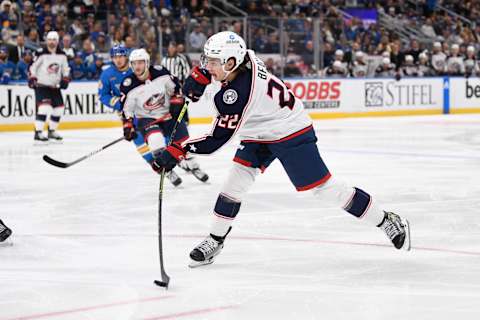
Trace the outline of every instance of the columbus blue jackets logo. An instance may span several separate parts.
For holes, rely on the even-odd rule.
[[[147,110],[154,110],[164,106],[165,102],[165,96],[162,94],[155,94],[147,100],[144,104],[144,109]]]
[[[236,102],[238,98],[238,95],[236,91],[232,89],[229,89],[225,91],[223,95],[223,102],[227,104],[232,104]]]
[[[60,68],[59,64],[57,63],[54,63],[50,64],[47,68],[47,72],[50,73],[58,73]]]

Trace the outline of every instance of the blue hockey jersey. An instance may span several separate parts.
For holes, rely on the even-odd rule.
[[[132,74],[131,68],[125,71],[120,71],[112,64],[101,73],[100,78],[98,85],[98,92],[101,102],[106,106],[114,109],[118,111],[122,111],[122,107],[120,101],[121,92],[120,91],[120,86],[124,78]]]

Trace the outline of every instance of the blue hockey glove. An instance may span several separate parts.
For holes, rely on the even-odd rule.
[[[172,145],[168,146],[164,149],[159,152],[152,163],[152,167],[154,171],[159,172],[164,168],[167,172],[172,170],[176,166],[178,162],[182,161],[185,157],[186,153],[184,149],[178,143],[173,143]]]

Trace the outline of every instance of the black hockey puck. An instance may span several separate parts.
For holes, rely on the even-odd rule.
[[[154,280],[154,284],[161,287],[166,287],[164,288],[168,289],[168,282],[166,282],[158,280]]]

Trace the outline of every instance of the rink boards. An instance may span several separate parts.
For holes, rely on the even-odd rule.
[[[322,119],[348,117],[395,116],[461,113],[480,113],[480,78],[443,78],[404,78],[400,80],[371,78],[363,79],[286,79],[285,82],[294,94],[303,101],[312,119]],[[120,126],[119,116],[100,103],[97,93],[97,82],[73,82],[63,93],[65,105],[65,114],[60,125],[62,129],[95,128]],[[0,131],[16,131],[33,130],[35,102],[34,92],[24,84],[0,86]],[[215,93],[207,88],[206,99],[189,107],[190,123],[210,123],[215,113],[213,106],[206,101]]]

